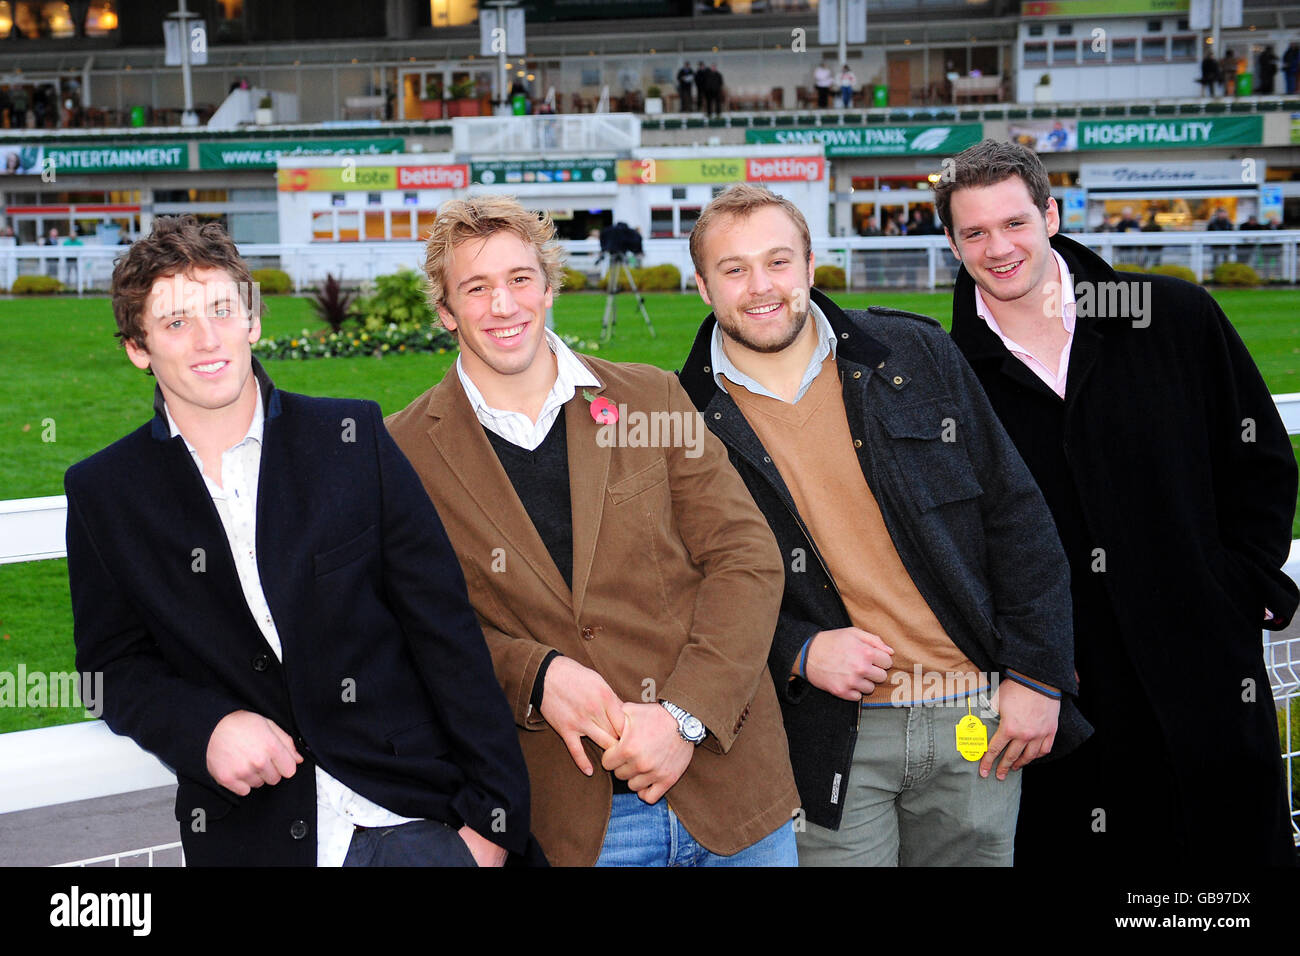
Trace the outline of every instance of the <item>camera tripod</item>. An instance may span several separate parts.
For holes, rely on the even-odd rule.
[[[620,275],[624,276],[636,298],[637,304],[651,337],[656,337],[656,333],[642,296],[636,284],[629,268],[624,254],[612,254],[610,258],[610,266],[607,279],[607,295],[601,329],[600,340],[605,343],[612,339],[616,317],[616,298]]]

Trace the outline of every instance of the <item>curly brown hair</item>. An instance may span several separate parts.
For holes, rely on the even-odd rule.
[[[478,196],[467,199],[447,201],[441,206],[427,240],[424,270],[427,281],[427,297],[436,314],[439,307],[446,307],[446,269],[454,249],[467,240],[479,238],[486,240],[500,231],[511,232],[535,250],[549,289],[558,291],[563,282],[563,250],[555,240],[555,226],[548,214],[528,211],[512,196]]]
[[[222,268],[237,285],[245,307],[251,313],[255,307],[260,314],[260,296],[254,301],[252,277],[236,246],[222,226],[216,223],[201,224],[192,216],[156,218],[151,234],[136,241],[115,263],[111,286],[112,306],[117,326],[116,336],[124,343],[129,340],[138,347],[147,351],[146,332],[142,319],[145,304],[160,278],[176,275],[188,275],[196,268]]]
[[[944,160],[944,172],[934,187],[935,207],[941,221],[949,233],[953,232],[951,201],[953,193],[962,188],[992,186],[1018,175],[1022,179],[1035,206],[1045,214],[1050,196],[1050,184],[1048,176],[1037,154],[1018,144],[987,139],[968,148],[949,160]]]

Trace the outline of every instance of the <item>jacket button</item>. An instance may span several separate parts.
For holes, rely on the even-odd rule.
[[[769,456],[764,456],[763,459],[764,463],[771,463],[771,460]]]
[[[877,369],[882,369],[884,368],[886,363],[882,360],[877,366]]]
[[[843,331],[840,335],[841,339],[847,340],[849,337],[849,333]]]
[[[863,443],[862,443],[861,439],[854,439],[854,447],[858,449],[862,447]]]
[[[293,839],[297,840],[301,840],[305,838],[308,832],[308,826],[303,820],[295,820],[290,827],[290,834]]]
[[[898,385],[902,385],[904,380],[902,376],[893,376],[893,384]]]
[[[711,372],[711,368],[707,365],[703,367],[703,370],[706,374]]]
[[[715,412],[713,416],[715,420],[720,420],[722,416],[720,412]]]
[[[855,379],[861,379],[861,371],[859,370],[853,372],[852,377]]]
[[[590,626],[585,626],[582,630],[581,635],[583,639],[589,641],[593,640],[595,636],[594,629]]]
[[[267,654],[260,654],[252,660],[252,666],[255,671],[259,672],[263,672],[267,670],[269,666],[269,659]]]

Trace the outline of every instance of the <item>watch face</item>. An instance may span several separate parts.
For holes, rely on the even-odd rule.
[[[704,734],[704,726],[698,718],[691,716],[683,721],[681,725],[681,729],[684,735],[688,740],[697,741],[703,738]]]

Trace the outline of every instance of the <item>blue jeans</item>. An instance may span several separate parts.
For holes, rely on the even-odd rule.
[[[714,854],[697,843],[684,827],[665,799],[661,799],[654,805],[647,805],[636,794],[615,794],[606,836],[596,866],[792,867],[797,866],[797,852],[792,823],[784,823],[772,833],[748,847],[729,856]]]

